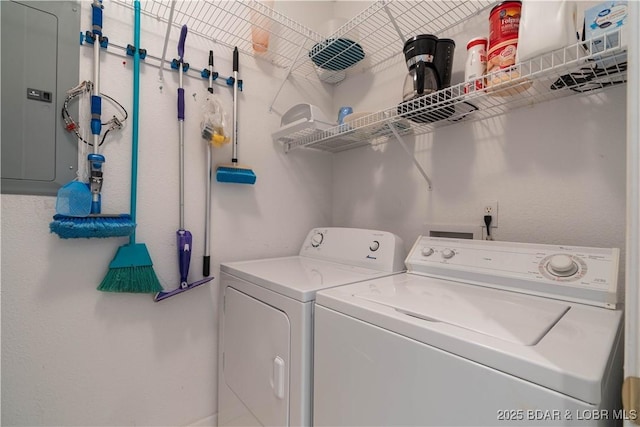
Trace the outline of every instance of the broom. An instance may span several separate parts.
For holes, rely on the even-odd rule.
[[[227,164],[219,165],[216,174],[216,178],[218,182],[222,182],[254,185],[256,181],[256,176],[251,168],[238,164],[238,130],[237,126],[238,122],[237,116],[238,104],[238,90],[240,82],[238,76],[239,65],[238,67],[239,57],[238,48],[235,47],[233,53],[233,71],[234,75],[233,92],[233,135],[232,158],[232,164]]]
[[[153,264],[145,244],[135,242],[135,229],[129,238],[129,243],[120,247],[109,266],[109,271],[99,286],[97,290],[109,292],[156,293],[163,290],[153,269]],[[134,36],[134,61],[133,104],[132,155],[131,190],[131,216],[135,223],[136,213],[137,183],[138,137],[139,111],[139,100],[140,56],[139,52],[140,46],[140,1],[134,0],[135,21]]]

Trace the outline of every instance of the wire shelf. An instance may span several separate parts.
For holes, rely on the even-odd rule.
[[[405,40],[416,34],[429,33],[438,35],[489,9],[496,3],[492,0],[448,1],[377,0],[327,38],[255,0],[206,0],[190,1],[142,0],[141,13],[167,23],[173,6],[172,26],[177,27],[187,24],[190,33],[230,48],[236,47],[245,54],[267,59],[274,65],[306,78],[336,83],[356,72],[373,71],[399,60]],[[387,141],[390,137],[428,133],[437,128],[460,122],[487,119],[524,106],[626,82],[626,53],[619,45],[621,37],[610,37],[616,31],[545,54],[520,64],[507,71],[500,71],[484,76],[491,86],[465,93],[467,82],[352,120],[348,124],[324,129],[306,129],[276,138],[284,145],[286,151],[301,147],[309,147],[334,152]],[[252,46],[251,36],[252,26],[270,33],[269,49],[263,53],[256,53]],[[114,0],[114,2],[133,8],[133,0]],[[596,45],[607,46],[606,50],[590,55]],[[612,40],[619,44],[611,47]]]
[[[579,93],[586,93],[626,82],[627,72],[626,51],[619,46],[621,36],[614,37],[616,31],[548,53],[516,65],[508,70],[498,71],[485,75],[479,90],[475,90],[474,81],[464,82],[440,91],[401,103],[381,111],[356,118],[348,123],[323,130],[315,130],[281,137],[277,140],[284,145],[285,151],[303,147],[336,152],[371,144],[382,143],[397,135],[430,133],[437,128],[457,123],[481,120],[501,115],[518,108]],[[609,46],[605,49],[591,54],[597,46]],[[611,45],[612,40],[617,41],[618,45]]]
[[[309,79],[336,83],[355,73],[382,66],[391,59],[401,55],[404,42],[413,35],[425,33],[438,34],[478,14],[493,5],[493,0],[452,1],[380,0],[375,2],[327,37],[310,29],[256,0],[203,0],[193,1],[143,0],[141,4],[141,13],[168,24],[172,6],[174,7],[172,25],[177,28],[187,24],[190,35],[195,35],[230,48],[237,47],[242,53],[264,59],[281,68],[289,68],[293,74]],[[252,27],[269,33],[269,49],[263,53],[256,53],[252,46]],[[133,0],[113,0],[118,4],[133,8]]]
[[[321,35],[282,14],[255,0],[244,1],[234,0],[229,1],[207,0],[190,1],[142,0],[141,5],[141,13],[168,24],[173,3],[172,26],[178,28],[186,24],[190,35],[194,35],[232,49],[237,46],[239,51],[245,54],[262,58],[281,68],[290,67],[301,50],[306,52],[323,39]],[[256,53],[252,46],[252,28],[267,31],[270,35],[269,49],[263,53]],[[114,0],[114,2],[133,9],[133,0]]]
[[[328,82],[337,82],[353,74],[383,67],[392,60],[402,56],[403,47],[406,40],[418,34],[433,34],[438,35],[459,24],[481,13],[496,4],[493,0],[461,1],[408,1],[378,0],[342,26],[323,43],[313,47],[306,58],[299,59],[294,67],[295,71],[308,78],[315,78],[319,70],[314,65],[324,68],[321,79]],[[363,52],[351,45],[345,45],[344,40],[357,42]],[[309,68],[309,57],[312,63]]]

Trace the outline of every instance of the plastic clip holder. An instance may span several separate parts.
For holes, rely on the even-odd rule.
[[[129,56],[134,56],[136,51],[136,49],[134,45],[128,44],[126,48],[126,54]],[[139,57],[142,60],[146,57],[147,53],[147,49],[138,49]]]
[[[201,72],[201,77],[205,79],[208,79],[211,74],[214,81],[219,77],[219,72],[215,72],[211,73],[208,69],[203,69]]]
[[[89,44],[93,45],[96,37],[91,31],[86,31],[84,34],[84,38],[82,34],[81,37],[81,45],[83,41]]]
[[[178,59],[173,59],[171,63],[171,67],[172,69],[177,70],[179,69],[179,65],[180,63]],[[189,64],[184,62],[182,64],[182,68],[183,72],[187,72],[189,69]]]

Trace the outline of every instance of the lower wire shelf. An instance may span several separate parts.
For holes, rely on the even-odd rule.
[[[595,38],[545,54],[507,69],[485,75],[480,89],[465,92],[465,88],[475,88],[474,82],[464,82],[443,90],[404,102],[381,111],[361,116],[345,124],[322,130],[317,129],[288,135],[280,135],[276,140],[282,143],[285,151],[301,148],[310,148],[332,152],[337,152],[369,145],[374,145],[410,134],[416,135],[430,133],[437,128],[463,122],[482,120],[502,115],[520,108],[542,102],[581,93],[585,93],[625,83],[627,78],[627,52],[618,45],[612,45],[611,40],[622,40],[614,31]],[[597,46],[609,46],[593,54]]]

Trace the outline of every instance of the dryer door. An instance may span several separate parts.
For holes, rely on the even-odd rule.
[[[242,402],[247,409],[262,425],[281,426],[288,425],[290,348],[290,323],[285,313],[230,287],[225,292],[224,311],[223,342],[224,349],[223,360],[223,373],[226,383]]]

